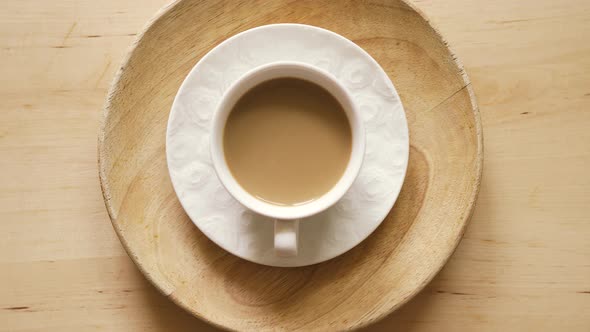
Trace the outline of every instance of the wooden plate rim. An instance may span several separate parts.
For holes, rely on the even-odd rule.
[[[106,153],[104,145],[106,130],[111,108],[111,101],[116,92],[122,74],[128,66],[131,56],[146,33],[165,15],[180,3],[187,0],[174,0],[160,9],[147,23],[138,34],[128,49],[126,54],[109,87],[100,122],[98,137],[98,166],[100,185],[106,208],[113,227],[126,252],[148,281],[161,293],[177,305],[192,315],[218,328],[227,330],[228,328],[213,321],[195,311],[181,301],[172,293],[167,293],[163,288],[140,263],[139,259],[127,242],[116,220],[111,203],[110,189],[103,161]],[[418,14],[444,44],[461,74],[464,85],[460,90],[467,89],[473,113],[477,138],[476,175],[475,183],[472,189],[467,209],[470,211],[463,217],[461,229],[454,241],[454,245],[444,260],[442,260],[436,268],[431,270],[430,275],[406,297],[390,308],[376,317],[351,325],[349,329],[356,329],[368,326],[382,319],[392,313],[419,293],[441,270],[456,250],[462,238],[473,213],[481,184],[481,180],[483,169],[483,133],[480,114],[475,95],[469,78],[461,62],[456,55],[449,43],[421,10],[407,0],[399,0]]]

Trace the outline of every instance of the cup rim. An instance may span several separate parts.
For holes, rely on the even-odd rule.
[[[362,119],[358,108],[347,89],[330,73],[322,69],[305,63],[292,61],[277,61],[254,68],[247,72],[239,78],[225,91],[213,115],[211,128],[210,149],[211,158],[215,172],[222,184],[234,198],[248,209],[271,218],[288,220],[305,218],[326,210],[340,200],[353,184],[362,166],[365,152],[365,133]],[[245,190],[234,177],[226,163],[223,145],[223,139],[226,121],[235,103],[250,89],[266,81],[283,77],[291,77],[308,80],[322,87],[335,97],[345,110],[352,132],[352,146],[350,158],[343,174],[333,187],[317,199],[297,205],[279,205],[270,203],[256,197]]]

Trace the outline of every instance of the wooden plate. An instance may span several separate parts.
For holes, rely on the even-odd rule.
[[[99,172],[106,205],[114,227],[129,254],[149,280],[176,303],[193,314],[215,325],[235,330],[341,330],[364,326],[392,312],[421,290],[443,266],[459,242],[472,211],[479,187],[482,167],[482,138],[479,114],[467,75],[440,35],[418,11],[402,1],[270,1],[260,5],[252,1],[186,1],[175,2],[163,10],[139,37],[117,75],[109,93],[99,139]],[[403,101],[410,127],[411,147],[408,173],[398,201],[382,225],[370,237],[348,253],[324,263],[300,268],[276,268],[254,264],[227,253],[208,240],[189,220],[180,205],[170,183],[165,159],[165,131],[172,100],[186,74],[204,54],[226,38],[255,26],[280,22],[306,23],[329,29],[352,40],[369,52],[390,75]]]

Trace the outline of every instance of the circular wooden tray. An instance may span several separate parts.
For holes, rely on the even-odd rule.
[[[392,312],[420,291],[444,265],[459,242],[472,212],[479,187],[482,167],[482,138],[479,114],[467,75],[440,35],[417,10],[402,1],[272,1],[258,7],[247,1],[186,1],[176,2],[162,10],[138,38],[113,83],[108,97],[99,139],[99,173],[106,205],[114,227],[128,253],[150,281],[173,301],[196,316],[221,327],[239,330],[341,330],[364,326]],[[411,142],[409,170],[399,199],[384,222],[369,238],[347,253],[324,263],[300,268],[276,268],[254,264],[229,254],[208,240],[189,220],[180,205],[170,183],[165,159],[165,130],[172,101],[186,74],[202,56],[226,38],[255,26],[280,22],[304,23],[326,28],[351,39],[371,54],[389,74],[403,101],[409,122]]]

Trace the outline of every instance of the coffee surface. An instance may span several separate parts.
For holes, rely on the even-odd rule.
[[[270,203],[281,205],[298,205],[315,199],[327,192],[338,182],[345,170],[349,161],[352,147],[352,134],[350,125],[345,112],[339,102],[327,91],[314,83],[294,78],[280,78],[264,82],[251,89],[240,98],[231,111],[225,126],[223,142],[225,157],[231,173],[240,185],[249,193]]]

